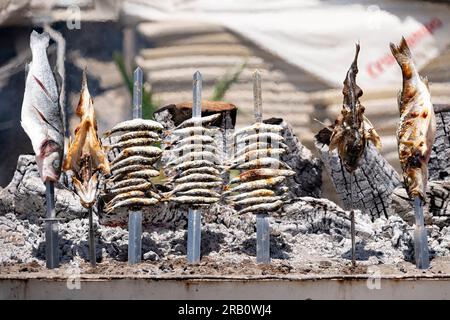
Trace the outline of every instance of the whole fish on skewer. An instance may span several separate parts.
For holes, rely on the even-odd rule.
[[[63,153],[64,149],[63,125],[60,108],[58,102],[59,95],[54,76],[51,69],[47,56],[47,48],[49,44],[50,36],[46,33],[39,34],[34,30],[30,36],[30,44],[32,56],[26,80],[25,90],[21,113],[21,124],[24,130],[30,139],[36,156],[36,162],[40,176],[43,182],[50,181],[56,182],[59,178],[61,170]]]
[[[390,44],[391,51],[401,68],[403,77],[403,88],[398,97],[398,104],[400,115],[400,120],[397,135],[399,154],[400,161],[403,173],[403,177],[408,195],[412,198],[418,197],[425,202],[425,193],[428,177],[428,163],[435,138],[436,126],[436,121],[427,79],[420,76],[413,62],[410,50],[404,38],[402,38],[400,45]]]
[[[344,166],[348,172],[354,172],[359,165],[359,162],[364,153],[366,145],[370,140],[379,150],[381,147],[381,141],[379,136],[368,119],[364,115],[365,108],[360,103],[359,98],[363,95],[363,91],[356,83],[356,76],[358,72],[357,61],[360,49],[359,43],[357,44],[354,60],[346,76],[343,92],[344,98],[342,110],[335,123],[329,146],[330,151],[337,149]]]
[[[83,74],[81,90],[79,102],[76,109],[76,113],[80,118],[80,122],[75,131],[75,138],[70,140],[67,154],[62,168],[66,171],[70,170],[74,172],[73,182],[76,192],[80,197],[81,203],[89,209],[96,201],[98,172],[105,174],[110,174],[110,165],[97,133],[97,125],[93,103],[88,88],[86,70],[84,69]]]
[[[147,119],[142,119],[138,118],[136,119],[128,120],[120,123],[115,126],[111,129],[104,133],[105,136],[109,136],[113,134],[121,132],[125,132],[129,133],[139,131],[163,131],[163,126],[159,123],[155,121]]]

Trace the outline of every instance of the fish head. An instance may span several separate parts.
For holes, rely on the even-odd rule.
[[[40,146],[40,153],[36,155],[36,161],[38,168],[42,181],[51,181],[55,182],[59,180],[61,170],[63,149],[59,144],[52,140],[47,140]]]

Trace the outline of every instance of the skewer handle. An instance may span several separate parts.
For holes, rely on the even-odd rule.
[[[187,250],[187,257],[188,263],[193,264],[200,262],[201,238],[201,212],[193,209],[189,209],[188,218],[188,227]],[[201,117],[201,102],[202,80],[202,74],[198,71],[193,75],[193,97],[192,114],[192,118]]]
[[[256,243],[257,263],[266,264],[270,263],[270,233],[269,218],[267,214],[256,214],[256,226],[257,238]]]
[[[141,262],[142,246],[142,211],[138,210],[129,212],[128,223],[129,238],[128,243],[128,264],[136,264]],[[142,97],[143,75],[142,69],[139,67],[137,67],[134,72],[133,102],[133,119],[142,118]]]
[[[429,251],[427,237],[427,232],[424,225],[423,204],[420,198],[416,197],[414,201],[415,223],[416,225],[414,233],[414,242],[416,266],[419,269],[428,269],[430,264],[429,257]]]
[[[54,218],[56,218],[55,204],[54,193],[54,183],[50,181],[45,181],[46,191],[46,197],[47,211],[45,225],[45,231],[46,265],[48,269],[59,268],[59,248],[58,225],[58,221]]]

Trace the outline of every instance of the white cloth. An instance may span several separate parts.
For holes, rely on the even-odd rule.
[[[361,46],[358,81],[362,87],[376,87],[397,84],[401,81],[400,70],[390,53],[389,42],[398,43],[403,35],[407,39],[418,67],[422,67],[450,45],[450,6],[445,4],[425,3],[418,1],[369,1],[271,0],[148,0],[125,0],[123,6],[125,13],[156,21],[173,20],[189,20],[221,24],[251,40],[259,46],[276,54],[287,61],[317,76],[333,86],[340,87],[354,55],[356,42],[360,42]]]

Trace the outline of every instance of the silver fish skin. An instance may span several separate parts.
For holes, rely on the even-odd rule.
[[[193,136],[188,136],[180,139],[179,137],[176,138],[166,143],[167,145],[172,146],[180,147],[189,144],[215,144],[215,141],[213,137],[206,135],[191,135]]]
[[[115,148],[126,148],[140,146],[147,146],[159,141],[157,139],[149,138],[137,138],[135,139],[131,139],[124,141],[119,142],[106,146],[110,149]]]
[[[248,169],[265,167],[276,168],[291,170],[290,166],[283,162],[275,158],[268,157],[264,157],[264,158],[255,159],[247,162],[235,162],[230,165],[229,169],[233,169],[244,170]]]
[[[264,178],[277,177],[281,176],[290,177],[294,175],[295,175],[295,171],[289,170],[280,169],[258,168],[259,169],[254,169],[248,170],[242,173],[237,177],[231,179],[230,184],[252,180]]]
[[[288,149],[287,145],[281,142],[268,143],[266,142],[256,142],[248,145],[238,146],[238,148],[235,154],[235,157],[238,157],[250,151],[258,150],[263,149],[276,149],[280,148],[286,150]]]
[[[223,180],[219,177],[214,175],[199,173],[194,173],[174,180],[174,183],[178,183],[197,182],[204,182],[217,181],[221,181]]]
[[[208,197],[196,196],[178,196],[170,198],[171,201],[178,202],[184,204],[196,204],[200,203],[209,204],[217,202],[219,198]]]
[[[134,178],[130,179],[127,179],[116,182],[114,182],[112,187],[116,189],[119,188],[136,185],[137,185],[148,182],[144,179],[140,178]]]
[[[128,178],[142,178],[147,179],[157,177],[161,174],[160,173],[158,170],[152,169],[144,169],[146,170],[142,170],[129,173],[127,175]]]
[[[153,120],[145,119],[138,118],[138,119],[127,120],[116,125],[111,129],[105,132],[103,136],[109,136],[115,133],[119,132],[142,131],[150,130],[151,131],[163,131],[163,126],[159,123]]]
[[[254,134],[266,132],[280,133],[283,129],[283,127],[279,125],[274,125],[262,123],[256,123],[252,125],[238,130],[234,133],[234,136],[237,136],[245,134]]]
[[[22,105],[21,116],[21,124],[31,141],[36,157],[36,161],[40,176],[43,182],[48,181],[58,181],[60,175],[64,148],[63,125],[60,108],[58,103],[59,95],[55,80],[47,56],[47,48],[49,44],[50,37],[46,32],[40,34],[33,30],[30,36],[30,44],[32,55],[32,61],[29,65],[29,69],[26,80],[25,91]]]
[[[174,170],[179,171],[183,171],[191,168],[195,168],[209,166],[213,168],[219,168],[219,165],[212,162],[208,160],[192,160],[194,161],[189,161],[182,163],[179,164],[174,167]]]
[[[138,165],[136,164],[148,165],[153,164],[159,160],[159,157],[150,158],[142,156],[132,156],[127,158],[126,158],[116,163],[111,167],[111,171],[112,171],[131,165]]]
[[[162,150],[157,147],[151,146],[142,146],[138,147],[130,147],[123,150],[120,153],[111,163],[113,165],[118,162],[128,157],[139,155],[143,156],[152,157],[160,157],[162,153]]]
[[[220,198],[220,194],[219,193],[209,189],[199,188],[195,189],[191,189],[186,191],[180,192],[177,193],[177,196],[196,196],[207,197]]]
[[[269,140],[272,142],[284,142],[284,137],[276,133],[268,132],[264,132],[266,133],[261,133],[245,136],[240,139],[239,140],[240,143],[246,143],[251,142],[249,143],[258,142],[266,142]]]
[[[193,168],[182,171],[181,171],[174,176],[173,179],[184,177],[192,174],[196,174],[198,173],[203,174],[207,174],[212,175],[219,176],[221,172],[215,168],[211,167],[199,167],[197,168]]]
[[[157,142],[161,141],[161,138],[158,133],[152,131],[146,130],[142,131],[138,131],[126,132],[121,135],[117,136],[117,142],[126,142],[124,141],[140,138],[146,138],[153,139]]]
[[[133,206],[131,207],[138,206],[136,207],[148,206],[156,204],[160,201],[159,200],[154,198],[129,198],[118,202],[111,207],[107,207],[105,211],[107,213],[109,213],[114,210],[121,207]]]
[[[110,191],[111,194],[117,194],[124,193],[132,191],[141,190],[147,190],[151,188],[152,186],[153,185],[149,182],[148,182],[137,185],[129,186],[128,187],[116,188],[112,188]]]
[[[124,193],[118,194],[112,199],[108,202],[107,207],[111,207],[118,202],[126,199],[131,198],[144,197],[145,195],[144,191],[136,190],[134,191],[132,191]]]
[[[190,136],[201,135],[214,136],[221,133],[219,129],[213,129],[201,127],[187,127],[185,128],[179,129],[171,131],[172,135],[177,136],[183,137]]]
[[[171,194],[175,194],[179,192],[192,189],[209,188],[216,188],[222,186],[222,182],[190,182],[188,183],[184,183],[176,185],[174,189],[169,193]]]
[[[272,203],[265,203],[253,205],[245,208],[239,211],[238,214],[243,214],[251,212],[255,213],[262,212],[268,212],[275,211],[282,207],[283,203],[283,201],[279,200]]]
[[[276,195],[276,192],[272,190],[268,189],[258,189],[248,192],[242,193],[232,196],[227,197],[228,202],[229,201],[239,201],[243,199],[257,197],[270,197]]]
[[[151,169],[154,167],[151,165],[145,165],[140,164],[136,165],[132,165],[124,167],[123,167],[112,172],[112,176],[113,178],[119,176],[132,172],[149,169]]]
[[[201,160],[207,160],[212,162],[218,164],[220,163],[220,159],[213,153],[208,151],[203,151],[199,152],[191,152],[184,155],[180,157],[174,159],[168,163],[169,167],[171,165],[177,165],[181,163],[184,163],[188,161]]]
[[[189,152],[199,152],[204,151],[215,152],[217,151],[217,147],[213,145],[205,144],[185,144],[185,145],[175,148],[171,150],[172,155],[181,155],[185,154]]]
[[[271,178],[256,180],[248,182],[243,183],[236,186],[225,192],[224,195],[231,193],[238,192],[251,191],[257,189],[262,189],[274,186],[284,181],[286,177],[284,176],[278,176],[280,177],[275,177]]]
[[[233,205],[242,206],[246,206],[264,203],[272,203],[276,201],[281,200],[284,198],[280,196],[268,196],[266,197],[252,197],[232,202],[235,204]]]
[[[236,163],[242,163],[257,159],[269,157],[275,157],[280,156],[286,152],[286,150],[279,148],[277,149],[261,149],[253,150],[249,151],[241,156],[237,157],[238,158],[233,159],[232,165]]]
[[[191,118],[184,121],[179,125],[175,128],[178,129],[196,126],[205,126],[209,125],[216,120],[221,117],[221,113],[216,113],[218,114],[215,114],[203,117]]]

